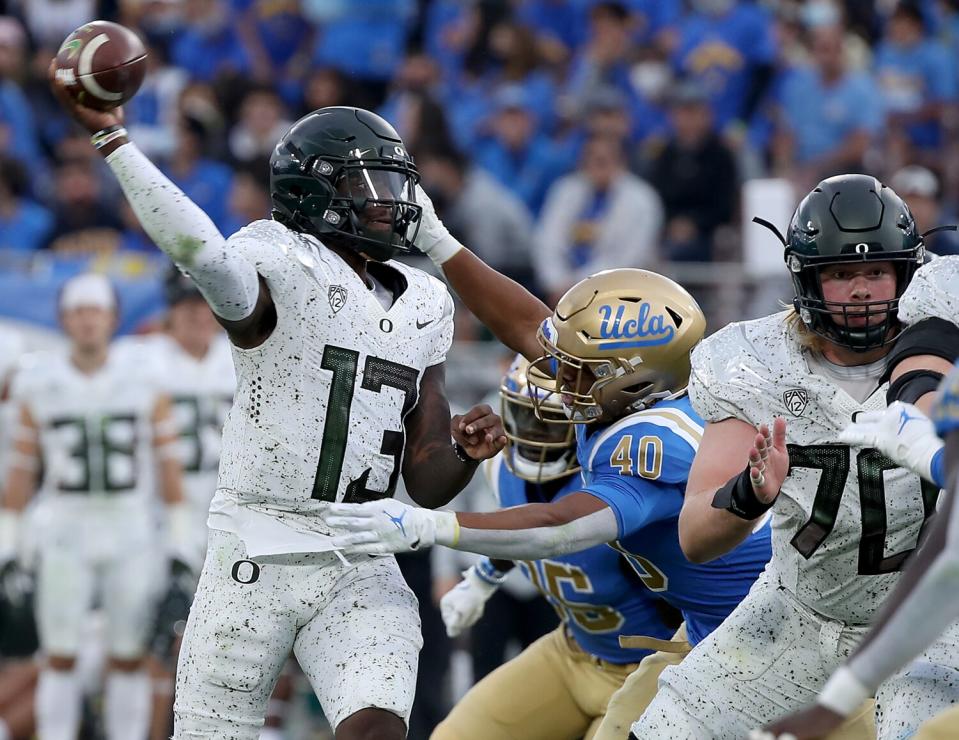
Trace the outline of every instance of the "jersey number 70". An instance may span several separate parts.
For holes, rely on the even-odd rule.
[[[833,444],[802,446],[789,444],[788,449],[791,468],[807,468],[819,470],[821,474],[809,520],[797,531],[791,541],[794,548],[807,559],[819,548],[831,532],[837,518],[850,466],[850,449],[847,445]],[[898,571],[912,550],[906,550],[884,557],[887,520],[883,471],[900,467],[876,449],[868,448],[857,453],[856,461],[862,523],[862,537],[860,542],[858,573],[862,575],[874,575]],[[923,527],[935,510],[938,488],[922,479],[921,486],[924,515]]]

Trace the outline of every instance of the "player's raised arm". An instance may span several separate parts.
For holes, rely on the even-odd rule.
[[[422,506],[432,508],[445,505],[468,484],[481,461],[494,455],[505,446],[506,440],[499,417],[486,405],[474,407],[465,415],[451,418],[449,405],[445,391],[445,364],[440,362],[427,368],[421,381],[419,401],[404,423],[408,434],[403,465],[403,479],[410,497]],[[472,426],[469,433],[459,431],[460,421],[465,417]]]
[[[67,111],[91,133],[91,143],[101,154],[113,172],[144,229],[161,250],[194,280],[220,321],[242,346],[247,342],[257,343],[261,321],[271,316],[272,302],[253,265],[239,254],[227,250],[226,241],[208,216],[163,174],[127,137],[121,108],[103,112],[81,105],[66,91],[62,82],[54,76],[55,63],[50,64],[50,83],[55,95]]]
[[[422,251],[443,271],[450,284],[467,307],[506,346],[532,360],[542,355],[536,339],[536,332],[541,322],[551,314],[550,309],[524,287],[487,265],[452,236],[438,217],[430,199],[423,189],[417,186],[417,202],[422,208],[421,223],[414,243]]]
[[[679,521],[680,544],[686,557],[693,562],[707,562],[733,549],[752,532],[758,521],[773,504],[789,469],[788,454],[785,444],[785,420],[777,418],[772,428],[764,425],[758,430],[740,419],[730,419],[707,424],[690,472],[685,499]]]

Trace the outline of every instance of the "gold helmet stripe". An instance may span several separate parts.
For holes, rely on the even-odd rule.
[[[666,428],[673,432],[689,444],[692,449],[696,451],[702,438],[703,428],[678,409],[662,409],[655,407],[628,416],[612,425],[601,433],[592,448],[587,468],[592,469],[595,456],[602,444],[615,434],[630,426],[640,423],[648,423]],[[673,412],[668,414],[663,412]]]

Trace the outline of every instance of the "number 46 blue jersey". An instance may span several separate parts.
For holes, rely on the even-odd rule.
[[[679,616],[671,608],[663,609],[656,595],[641,586],[619,553],[603,543],[578,552],[518,563],[521,569],[554,608],[577,644],[586,652],[612,663],[623,664],[639,662],[652,651],[619,647],[619,634],[639,635],[668,640],[676,630]],[[544,486],[522,480],[508,469],[500,455],[488,463],[488,476],[501,507],[508,507],[545,502]],[[550,500],[556,501],[583,488],[579,474],[569,478]]]
[[[738,548],[706,564],[689,563],[679,546],[678,524],[689,471],[703,431],[703,420],[693,411],[687,395],[677,399],[664,401],[606,426],[577,426],[578,455],[584,481],[581,489],[607,503],[618,521],[618,540],[611,545],[622,553],[648,588],[684,615],[689,643],[695,645],[717,627],[743,599],[771,556],[770,527],[764,521]]]

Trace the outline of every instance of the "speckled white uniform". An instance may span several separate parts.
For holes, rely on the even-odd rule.
[[[933,260],[920,268],[910,282],[900,301],[898,312],[899,319],[908,325],[925,318],[936,317],[955,323],[959,320],[959,256],[944,256]]]
[[[101,593],[108,622],[108,642],[112,656],[124,658],[137,657],[143,649],[152,601],[163,567],[152,517],[156,464],[151,417],[161,392],[152,369],[112,351],[105,367],[90,376],[77,371],[65,353],[50,352],[26,357],[11,386],[15,403],[25,403],[39,429],[43,466],[41,510],[34,520],[41,529],[37,536],[39,559],[37,607],[42,647],[47,654],[74,656],[79,648],[83,623],[97,593]]]
[[[838,444],[838,434],[856,412],[885,407],[885,383],[861,404],[828,379],[812,372],[782,313],[722,329],[694,350],[690,394],[695,409],[710,423],[733,417],[757,426],[779,416],[786,418],[791,470],[773,509],[772,530],[773,555],[767,570],[735,612],[677,668],[668,668],[661,678],[659,695],[633,730],[638,737],[743,737],[747,731],[812,700],[832,671],[862,637],[890,589],[895,585],[903,558],[915,547],[924,519],[934,511],[938,491],[908,471],[894,466],[877,452]],[[920,683],[898,682],[896,692],[913,697],[912,712],[933,712],[942,696]],[[948,635],[926,655],[950,677],[959,663],[956,635]],[[890,721],[879,737],[897,737]]]
[[[276,676],[291,649],[309,678],[332,726],[365,707],[379,707],[407,719],[412,703],[421,634],[416,600],[405,584],[393,558],[361,558],[350,566],[325,549],[327,537],[313,515],[326,501],[361,500],[386,496],[399,473],[404,439],[403,417],[414,407],[424,369],[443,360],[452,340],[452,301],[443,284],[417,270],[390,262],[407,286],[389,310],[385,310],[352,269],[333,252],[273,221],[256,222],[230,239],[229,250],[243,253],[267,282],[277,310],[277,327],[260,348],[233,350],[238,384],[235,402],[225,424],[217,494],[211,506],[209,548],[180,657],[177,678],[175,738],[256,738]],[[307,533],[312,537],[312,552],[284,549],[284,532]]]
[[[156,334],[145,338],[127,341],[125,350],[135,353],[139,361],[152,364],[164,392],[171,398],[173,416],[178,436],[177,449],[183,468],[183,483],[196,526],[196,540],[199,553],[205,552],[207,536],[207,512],[216,487],[223,424],[233,400],[236,382],[230,343],[225,334],[217,335],[204,358],[198,359],[188,353],[168,335]]]

